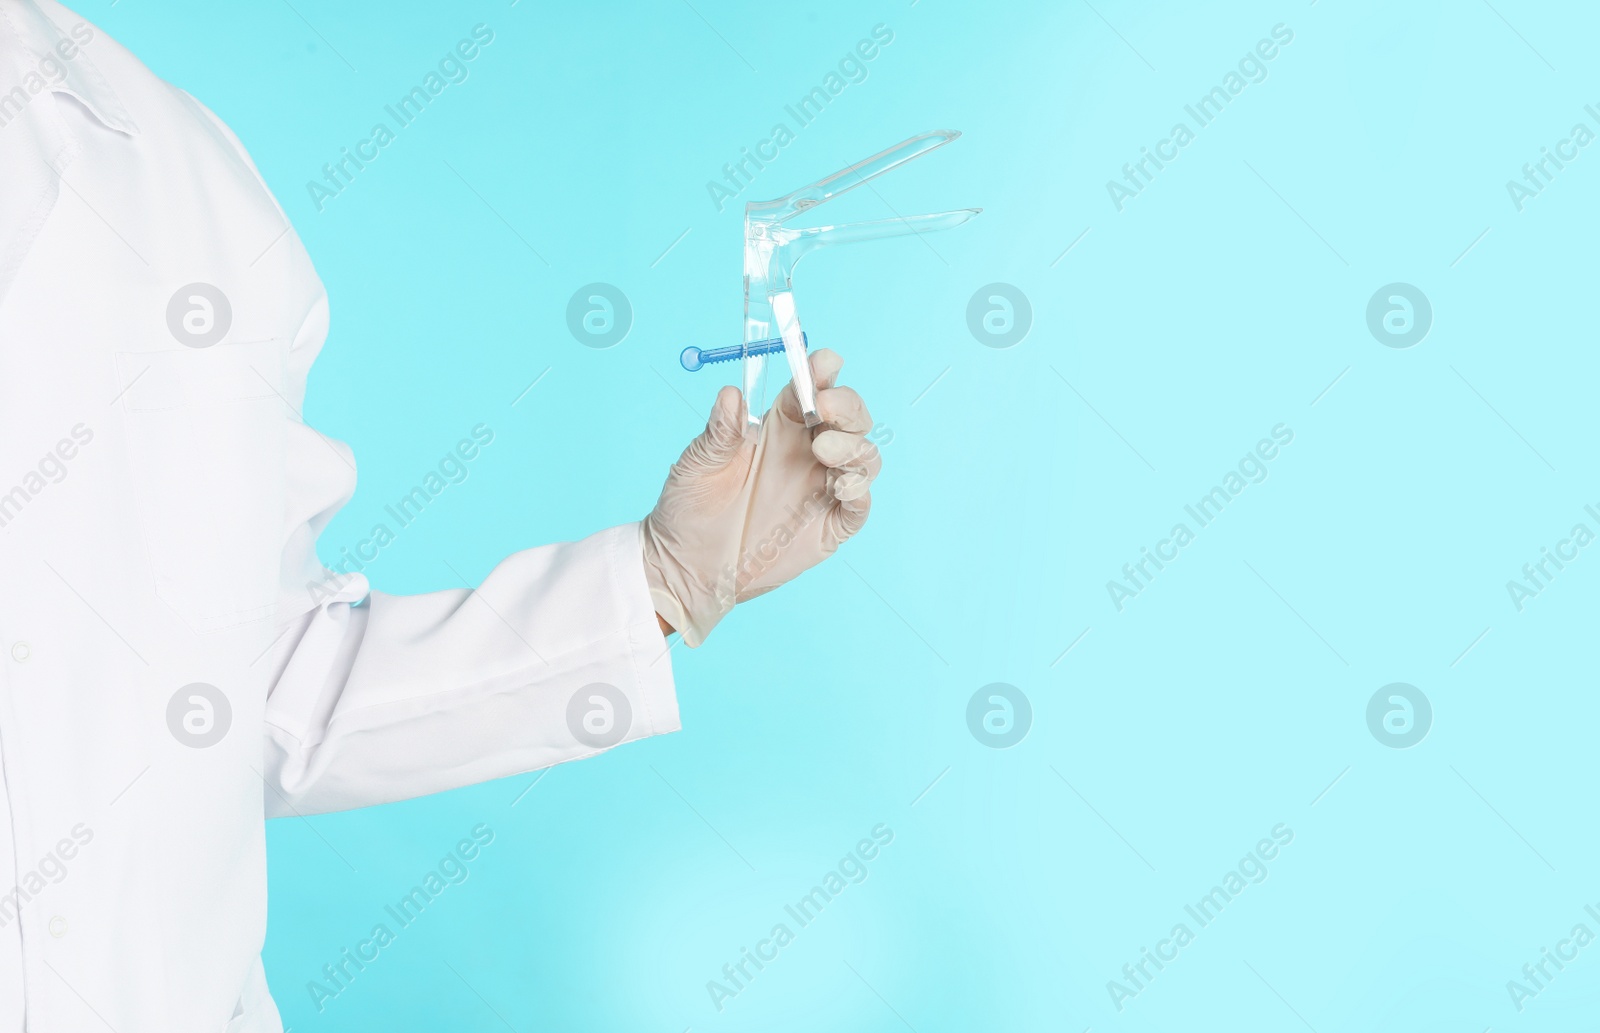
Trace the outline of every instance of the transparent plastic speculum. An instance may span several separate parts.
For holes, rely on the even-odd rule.
[[[924,233],[960,225],[982,210],[974,208],[874,221],[801,228],[788,226],[790,220],[841,194],[959,137],[959,131],[938,130],[915,136],[778,199],[747,204],[745,212],[744,265],[745,303],[743,341],[743,389],[748,421],[758,424],[769,403],[767,347],[753,353],[750,346],[781,338],[789,375],[795,385],[799,406],[808,427],[818,425],[814,387],[807,358],[807,344],[794,299],[792,281],[794,267],[804,255],[821,246]]]

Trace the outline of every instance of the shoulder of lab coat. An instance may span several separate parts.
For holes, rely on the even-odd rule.
[[[237,162],[240,176],[217,190],[260,190],[282,216],[285,236],[272,261],[293,331],[287,346],[287,484],[277,637],[264,716],[267,814],[303,814],[388,802],[541,768],[680,727],[671,666],[645,581],[637,523],[610,528],[579,541],[526,549],[503,559],[478,585],[404,597],[371,590],[362,573],[338,574],[323,567],[315,550],[317,536],[354,493],[357,472],[349,446],[324,436],[300,419],[309,369],[324,343],[329,325],[327,296],[290,224],[237,136],[204,105],[177,88],[149,82],[148,72],[114,42],[97,34],[93,44],[108,63],[98,68],[83,47],[49,90],[72,96],[106,127],[137,138],[141,120],[178,120],[197,146],[214,146]],[[0,5],[0,39],[9,63],[26,69],[72,37],[76,15],[51,0]],[[29,230],[47,214],[59,177],[33,169],[9,206],[0,197],[0,226]],[[72,146],[43,106],[30,105],[26,113],[43,143],[25,156],[60,154],[70,162]],[[0,249],[0,294],[27,242],[12,234]],[[114,86],[131,68],[141,74],[123,100]],[[227,212],[225,196],[211,202]]]
[[[134,137],[140,131],[117,95],[80,43],[86,34],[93,39],[93,29],[53,0],[36,3],[0,3],[0,81],[8,87],[0,99],[0,126],[6,134],[6,145],[0,149],[0,298],[5,294],[27,252],[58,197],[60,172],[73,156],[72,142],[46,104],[33,104],[36,95],[45,94],[71,96],[106,127]]]

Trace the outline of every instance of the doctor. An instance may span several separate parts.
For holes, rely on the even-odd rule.
[[[808,432],[786,393],[755,432],[746,431],[736,388],[719,394],[706,430],[684,450],[648,518],[569,542],[507,556],[477,588],[395,597],[322,568],[315,539],[356,486],[352,453],[300,420],[307,376],[328,328],[328,301],[304,249],[234,135],[196,99],[157,78],[103,32],[51,0],[0,0],[0,584],[0,1033],[279,1031],[259,957],[266,920],[264,818],[363,807],[528,771],[680,727],[665,634],[675,629],[695,647],[736,603],[773,588],[824,559],[863,525],[879,457],[864,437],[872,422],[856,393],[834,385],[841,361],[829,351],[812,356],[825,432]],[[612,716],[595,724],[591,703]]]

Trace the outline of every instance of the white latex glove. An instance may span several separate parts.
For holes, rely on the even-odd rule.
[[[863,526],[870,508],[870,485],[882,466],[878,450],[864,438],[874,424],[863,402],[853,389],[834,386],[843,359],[826,348],[810,355],[821,427],[808,430],[800,415],[792,385],[786,386],[756,431],[745,423],[739,389],[728,385],[719,393],[705,431],[690,443],[672,469],[654,510],[641,524],[644,566],[656,611],[691,647],[698,646],[734,605],[774,589],[825,559]]]

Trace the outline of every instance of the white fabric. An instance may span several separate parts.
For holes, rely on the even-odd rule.
[[[101,31],[51,0],[0,0],[0,584],[0,1031],[4,1033],[278,1031],[259,961],[266,916],[264,817],[371,805],[534,769],[597,752],[568,726],[568,701],[595,682],[615,686],[632,712],[623,742],[679,728],[672,677],[643,570],[636,523],[508,557],[478,587],[402,597],[370,592],[363,575],[333,576],[316,559],[314,540],[356,486],[353,455],[300,420],[307,375],[328,331],[328,301],[304,249],[232,134],[199,103],[153,75]],[[168,330],[166,304],[180,285],[214,283],[232,302],[232,328],[212,347],[187,347]],[[187,744],[169,728],[168,701],[192,682],[218,686],[232,711],[226,735],[208,748]]]

